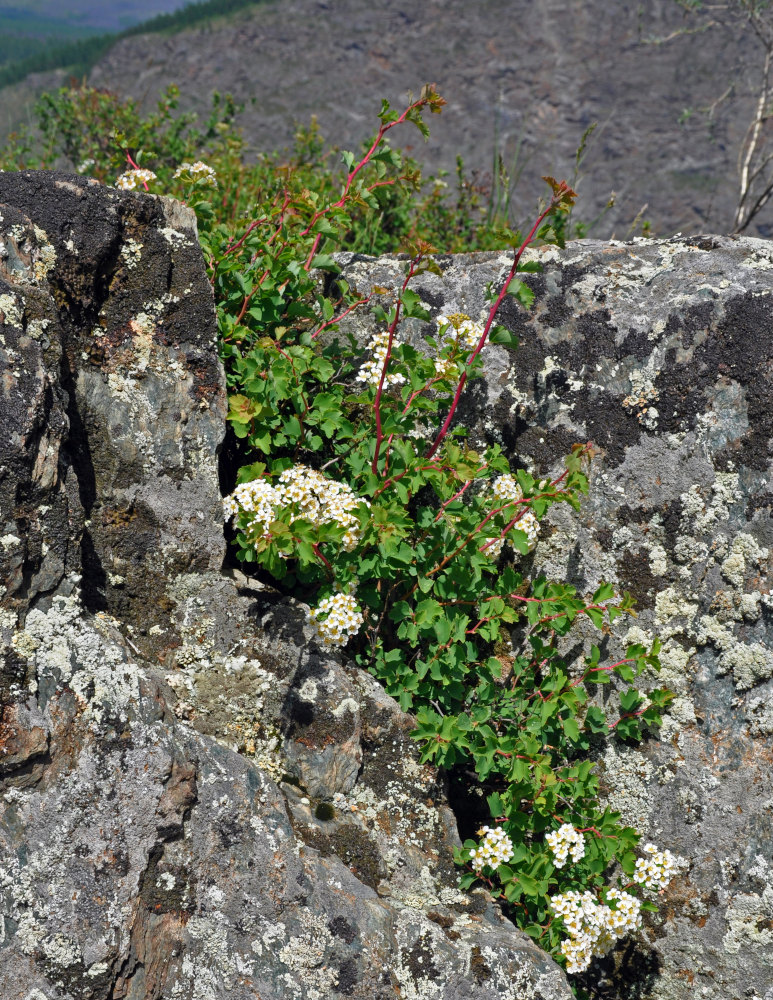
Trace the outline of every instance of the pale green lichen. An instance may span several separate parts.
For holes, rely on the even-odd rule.
[[[128,270],[132,270],[139,266],[141,260],[143,245],[130,238],[124,242],[121,248],[120,255],[124,262]]]
[[[618,747],[611,743],[607,747],[604,758],[604,770],[614,782],[605,798],[612,809],[620,812],[624,823],[633,827],[640,833],[645,834],[650,831],[650,813],[652,805],[649,787],[653,779],[653,768],[651,762],[639,751],[626,747]]]
[[[773,945],[773,886],[767,885],[760,894],[754,893],[742,893],[732,897],[725,913],[725,918],[728,928],[722,942],[725,951],[730,954],[737,954],[744,948],[750,947],[757,948]]]
[[[325,918],[309,912],[304,914],[302,930],[298,933],[291,935],[284,946],[278,952],[278,959],[290,970],[280,977],[284,982],[288,997],[303,998],[310,1000],[327,1000],[338,985],[338,971],[325,961],[333,945],[333,938],[329,930]]]
[[[36,225],[33,228],[38,244],[38,251],[34,258],[34,270],[35,276],[38,281],[42,281],[46,279],[49,273],[56,263],[56,256],[55,249],[49,241],[47,233]]]
[[[15,296],[9,293],[0,294],[0,312],[4,317],[3,323],[15,326],[21,326],[22,316],[22,310]]]
[[[759,643],[745,643],[737,639],[732,630],[711,616],[702,616],[696,630],[696,640],[702,644],[712,643],[720,652],[717,664],[717,674],[721,676],[732,672],[736,687],[740,690],[748,690],[760,681],[773,677],[773,651]]]
[[[167,241],[174,250],[178,250],[183,246],[188,245],[192,242],[187,235],[171,227],[164,227],[159,230],[161,234]]]
[[[29,336],[36,340],[45,341],[47,337],[46,331],[52,321],[48,319],[33,319],[27,324],[26,331]]]
[[[57,686],[65,684],[71,688],[80,702],[86,715],[100,722],[107,711],[127,720],[128,708],[139,699],[139,671],[115,641],[106,641],[99,629],[101,620],[108,629],[114,627],[114,620],[98,615],[88,623],[84,616],[77,597],[56,597],[49,611],[34,609],[28,613],[23,630],[13,634],[12,643],[15,650],[33,663],[39,684],[45,679],[53,680]]]
[[[746,706],[746,718],[753,736],[773,736],[773,699],[767,696],[751,699]]]
[[[743,587],[749,563],[759,566],[768,556],[768,549],[761,547],[753,537],[747,533],[741,531],[733,540],[728,555],[722,563],[720,568],[725,579],[737,588]]]

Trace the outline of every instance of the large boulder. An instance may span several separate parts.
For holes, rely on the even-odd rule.
[[[767,241],[733,237],[699,237],[625,243],[586,241],[531,252],[543,265],[543,273],[525,276],[536,296],[529,314],[507,299],[500,318],[521,339],[518,351],[487,346],[485,379],[473,384],[460,413],[476,445],[499,441],[512,461],[543,475],[554,472],[574,442],[593,441],[595,451],[590,495],[578,516],[565,508],[552,510],[533,559],[533,570],[573,583],[590,594],[604,578],[631,592],[638,601],[638,618],[619,624],[603,646],[610,657],[628,641],[663,639],[662,674],[648,683],[666,683],[677,695],[658,740],[637,748],[610,741],[602,758],[607,800],[648,838],[686,858],[689,867],[662,896],[659,916],[649,919],[642,940],[595,964],[583,980],[593,996],[720,1000],[773,998],[773,654],[770,586],[773,546],[773,249]],[[505,254],[438,258],[443,275],[424,274],[414,285],[434,315],[459,311],[478,318],[488,282],[500,287],[511,262]],[[342,255],[345,276],[362,294],[377,286],[395,289],[402,279],[404,262],[394,258],[373,259]],[[410,334],[418,344],[432,328],[413,321]],[[370,332],[367,321],[353,330],[364,341]]]
[[[461,894],[451,852],[459,837],[438,773],[419,763],[410,720],[374,681],[314,646],[302,606],[223,566],[225,552],[217,457],[224,433],[225,383],[218,360],[213,305],[191,213],[175,202],[107,189],[78,177],[31,172],[0,175],[0,353],[3,363],[0,421],[0,972],[3,1000],[324,1000],[329,997],[435,1000],[570,1000],[571,991],[563,972],[507,921],[485,893]]]

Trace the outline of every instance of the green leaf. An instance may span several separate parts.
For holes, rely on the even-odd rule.
[[[535,294],[531,288],[517,278],[513,278],[510,282],[507,289],[507,293],[515,298],[528,311],[534,302]]]
[[[518,883],[523,893],[529,896],[537,896],[539,893],[539,886],[537,880],[528,875],[522,874],[518,876]]]
[[[502,816],[504,812],[504,808],[502,800],[498,793],[493,793],[487,797],[487,801],[492,818],[496,818]]]
[[[601,603],[614,597],[615,593],[614,587],[609,583],[602,583],[593,595],[591,603],[596,604]]]
[[[518,348],[518,339],[512,332],[501,326],[496,326],[490,333],[488,338],[490,343],[498,344],[513,348]]]
[[[575,718],[569,717],[562,720],[563,729],[568,739],[575,743],[580,740],[580,733],[578,724]]]
[[[597,706],[592,705],[587,710],[584,723],[585,727],[592,733],[606,733],[608,728],[604,711]]]
[[[620,702],[621,710],[625,713],[630,713],[635,711],[643,704],[643,700],[639,692],[635,688],[631,688],[620,695]]]
[[[334,273],[340,273],[341,268],[329,254],[322,253],[314,256],[311,262],[311,267],[314,269],[318,269]]]

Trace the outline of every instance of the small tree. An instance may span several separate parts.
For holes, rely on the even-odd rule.
[[[701,0],[676,0],[692,23],[662,38],[648,40],[653,44],[664,44],[679,37],[719,30],[736,37],[752,34],[761,47],[761,60],[753,69],[756,81],[752,86],[755,101],[753,117],[749,123],[740,146],[737,159],[738,189],[732,232],[743,233],[773,196],[773,130],[770,123],[773,119],[773,81],[770,76],[773,65],[773,13],[770,0],[730,0],[724,3],[706,3]],[[702,110],[712,125],[719,109],[739,96],[740,72],[728,84],[725,90],[709,105]],[[692,112],[688,110],[684,115],[685,120]]]

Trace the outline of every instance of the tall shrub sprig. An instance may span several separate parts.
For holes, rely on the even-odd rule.
[[[232,129],[233,103],[218,103],[202,132],[189,117],[172,118],[177,92],[169,91],[150,120],[103,91],[62,91],[39,105],[47,162],[65,154],[83,172],[130,188],[172,191],[194,207],[216,304],[229,396],[228,421],[245,462],[225,505],[240,560],[312,603],[308,618],[322,647],[345,650],[415,717],[422,759],[475,782],[481,828],[457,852],[464,888],[480,882],[501,899],[516,923],[575,973],[641,923],[641,910],[654,905],[637,894],[662,890],[676,865],[673,855],[648,844],[637,858],[638,834],[600,803],[593,751],[604,738],[639,739],[659,721],[671,695],[658,688],[641,694],[636,678],[658,667],[658,646],[630,645],[616,661],[602,663],[601,646],[588,640],[581,663],[565,661],[568,634],[579,622],[608,635],[618,617],[632,610],[631,598],[603,582],[592,595],[528,572],[541,521],[556,502],[577,508],[588,487],[589,444],[578,443],[554,477],[540,480],[523,469],[513,470],[497,446],[476,453],[454,419],[468,381],[481,377],[489,344],[517,347],[514,336],[495,321],[506,295],[529,311],[534,295],[522,275],[541,269],[524,254],[535,241],[560,243],[576,195],[567,184],[547,177],[550,193],[525,235],[486,230],[478,245],[510,246],[514,257],[502,280],[490,288],[483,319],[431,313],[413,287],[420,274],[440,271],[425,233],[477,233],[467,201],[449,213],[436,189],[421,202],[418,168],[387,143],[395,129],[411,123],[426,135],[425,113],[438,113],[444,101],[429,87],[401,113],[383,103],[378,131],[360,154],[342,153],[343,176],[329,168],[314,127],[299,134],[294,154],[244,163],[242,138]],[[383,249],[400,234],[411,236],[400,289],[361,294],[343,279],[334,253],[347,246]],[[366,344],[342,330],[368,308],[378,327]],[[22,141],[0,159],[7,168],[28,165],[29,150]],[[403,339],[406,319],[425,325],[421,349]]]
[[[481,881],[510,908],[514,921],[575,972],[641,922],[641,862],[633,852],[640,837],[600,802],[591,749],[604,736],[638,740],[659,721],[671,695],[658,688],[644,696],[633,684],[647,668],[658,670],[658,646],[630,645],[619,660],[602,664],[600,646],[591,643],[582,665],[565,662],[561,642],[578,621],[605,632],[633,603],[607,583],[585,596],[568,584],[530,577],[524,566],[548,509],[558,502],[577,507],[588,486],[589,444],[577,444],[556,477],[540,480],[521,468],[514,471],[496,446],[479,453],[468,447],[454,417],[468,380],[480,377],[487,344],[516,347],[514,336],[495,320],[508,294],[528,310],[534,295],[519,275],[540,269],[523,255],[533,241],[557,241],[553,220],[570,211],[576,196],[566,183],[547,178],[550,196],[526,235],[510,234],[513,261],[501,284],[489,290],[489,306],[481,323],[463,315],[432,316],[412,286],[419,275],[439,269],[426,242],[411,245],[398,291],[375,290],[366,298],[347,286],[332,255],[357,209],[376,209],[374,193],[379,186],[417,183],[384,139],[392,128],[410,121],[426,134],[423,113],[440,111],[441,99],[429,88],[400,115],[384,103],[378,132],[361,159],[343,153],[348,174],[338,197],[328,203],[288,188],[238,233],[202,218],[202,235],[218,303],[224,356],[230,381],[230,426],[256,460],[242,468],[226,509],[236,525],[237,555],[311,598],[310,620],[323,647],[347,649],[414,716],[423,759],[446,769],[471,768],[484,795],[489,822],[457,852],[466,888]],[[366,345],[335,332],[342,317],[368,307],[378,327]],[[400,338],[406,318],[434,327],[421,350]],[[595,694],[603,684],[615,690],[604,709]],[[660,851],[660,873],[674,861]]]

